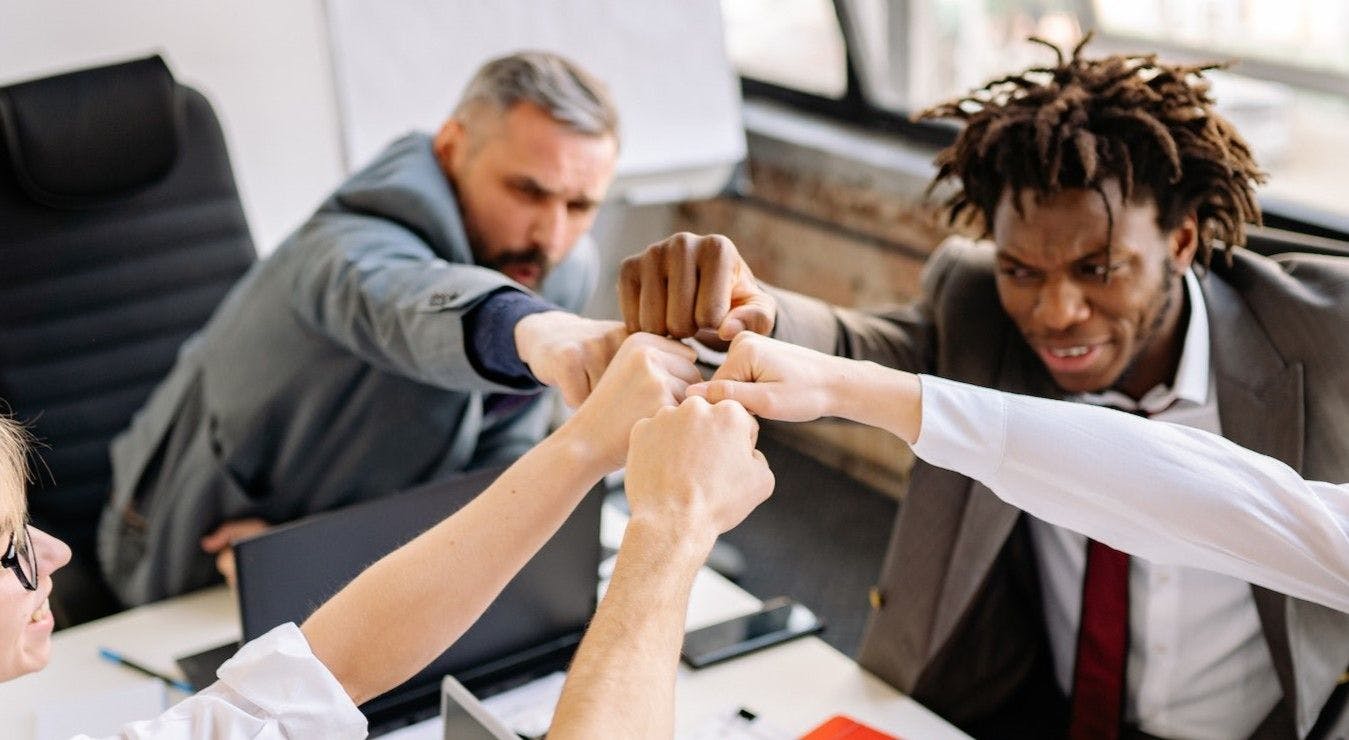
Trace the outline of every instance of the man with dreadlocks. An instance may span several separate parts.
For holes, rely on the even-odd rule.
[[[1349,260],[1301,255],[1269,259],[1242,251],[1246,224],[1260,222],[1252,188],[1265,179],[1235,128],[1214,112],[1203,67],[1165,64],[1150,55],[1084,58],[1084,42],[1053,65],[1006,77],[923,114],[964,121],[956,142],[937,156],[938,182],[952,178],[960,187],[949,203],[953,217],[981,227],[989,241],[947,240],[926,266],[922,296],[914,305],[878,312],[846,310],[759,284],[728,239],[678,234],[625,261],[619,282],[628,329],[729,340],[745,329],[832,354],[1011,392],[1112,407],[1214,433],[1279,461],[1309,480],[1349,481]],[[1286,738],[1349,733],[1342,679],[1349,660],[1349,614],[1210,571],[1133,557],[1014,509],[970,477],[920,461],[916,465],[881,574],[859,660],[865,667],[977,736]],[[819,388],[779,394],[800,420],[831,414],[867,421],[897,397],[895,380],[874,383],[877,365],[842,365],[819,375]],[[765,343],[741,341],[731,357],[741,380],[763,380],[766,366],[745,350]],[[871,407],[854,414],[829,388],[870,389]],[[1206,456],[1188,463],[1217,479],[1239,475]],[[956,439],[985,431],[967,421],[945,435]],[[1149,478],[1147,457],[1137,458],[1139,486]],[[1221,521],[1196,521],[1194,527],[1226,526]],[[1119,458],[1140,454],[1121,445]]]

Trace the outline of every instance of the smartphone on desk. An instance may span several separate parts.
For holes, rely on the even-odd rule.
[[[765,602],[759,611],[694,630],[685,634],[681,654],[685,662],[693,668],[700,668],[795,638],[820,632],[824,626],[821,620],[806,607],[786,597],[779,597]]]

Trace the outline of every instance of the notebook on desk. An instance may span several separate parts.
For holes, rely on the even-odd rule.
[[[566,666],[595,607],[600,555],[599,531],[602,485],[589,492],[561,528],[514,578],[473,627],[423,671],[399,687],[362,705],[373,735],[437,714],[442,676],[451,675],[482,697]],[[244,640],[250,640],[289,620],[298,623],[368,565],[445,518],[484,490],[503,469],[476,471],[394,495],[284,525],[235,545],[239,603]]]

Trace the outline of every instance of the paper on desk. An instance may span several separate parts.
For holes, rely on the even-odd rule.
[[[512,731],[526,737],[541,737],[546,734],[556,710],[565,679],[565,673],[559,671],[488,698],[482,701],[483,706]]]
[[[127,723],[155,718],[167,709],[167,697],[165,684],[157,678],[130,679],[117,688],[40,703],[34,706],[34,740],[66,740],[80,734],[95,736],[114,735]]]

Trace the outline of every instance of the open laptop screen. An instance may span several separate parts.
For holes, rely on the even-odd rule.
[[[369,564],[420,534],[474,498],[496,478],[503,468],[476,471],[282,526],[237,544],[236,553],[240,610],[244,640],[252,640],[287,620],[299,623]],[[405,684],[361,706],[372,723],[438,704],[441,677],[451,673],[467,684],[487,672],[500,673],[513,668],[512,656],[548,656],[573,649],[595,608],[602,490],[592,490],[558,531],[508,585],[472,628],[427,668]],[[447,572],[457,564],[447,561],[442,566]]]

